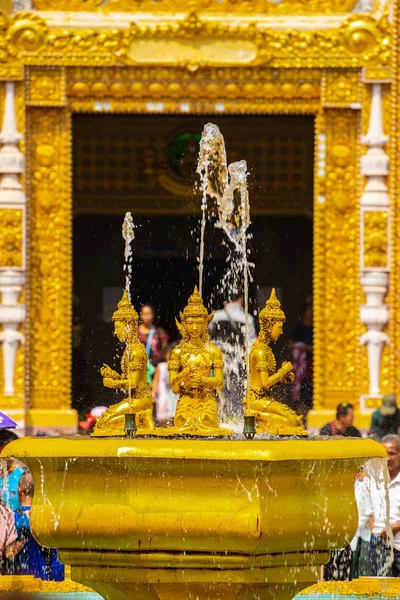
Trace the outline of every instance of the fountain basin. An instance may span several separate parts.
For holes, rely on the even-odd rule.
[[[371,440],[348,439],[324,440],[181,440],[177,439],[75,438],[25,438],[9,444],[3,453],[21,459],[33,471],[36,489],[31,515],[32,529],[38,541],[44,545],[59,548],[61,561],[72,566],[72,578],[91,587],[107,598],[186,598],[192,594],[200,598],[288,598],[318,579],[318,567],[328,560],[327,550],[347,545],[356,530],[357,512],[354,497],[354,477],[366,458],[386,456],[384,446]]]

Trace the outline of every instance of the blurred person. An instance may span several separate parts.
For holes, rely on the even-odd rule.
[[[7,478],[0,470],[0,500],[12,510],[14,510],[20,507],[18,496],[18,484],[21,476],[26,471],[26,467],[20,461],[10,458],[6,460]],[[14,432],[8,429],[0,429],[0,452],[10,443],[15,440],[19,439],[18,435]]]
[[[381,577],[391,576],[400,577],[400,437],[393,433],[383,437],[382,442],[388,454],[387,464],[390,480],[388,487],[389,509],[389,521],[390,531],[386,527],[387,508],[384,495],[385,489],[381,489],[382,494],[376,489],[378,493],[372,494],[373,506],[373,521],[369,555],[371,575]],[[391,539],[393,535],[393,555],[392,557]]]
[[[302,321],[294,327],[289,336],[288,346],[292,356],[292,360],[295,377],[292,387],[293,408],[304,417],[304,422],[306,425],[308,412],[312,409],[313,405],[313,307],[311,301],[304,305],[302,316]]]
[[[356,477],[355,486],[355,497],[357,505],[358,517],[358,525],[356,533],[350,545],[353,555],[351,578],[354,579],[363,576],[370,576],[369,561],[369,551],[371,535],[371,531],[373,524],[373,508],[368,479],[367,480],[365,470],[361,470]]]
[[[346,401],[337,406],[336,413],[336,419],[326,424],[321,428],[320,433],[321,436],[333,436],[356,437],[362,437],[361,433],[357,428],[353,426],[354,416],[354,406]]]
[[[3,574],[3,570],[4,560],[13,559],[22,549],[25,543],[25,539],[18,540],[18,535],[15,527],[13,511],[7,506],[0,502],[0,560],[1,570]]]
[[[80,433],[84,435],[86,434],[90,434],[93,430],[98,418],[100,418],[105,411],[107,410],[107,406],[95,406],[90,412],[85,415],[87,419],[79,421]]]
[[[5,574],[31,575],[42,580],[63,581],[65,577],[64,570],[64,565],[58,561],[57,554],[57,550],[43,547],[36,542],[32,535],[30,524],[30,513],[34,492],[34,482],[32,473],[28,472],[21,476],[18,489],[20,504],[20,508],[14,511],[15,527],[18,536],[18,540],[24,540],[24,544],[19,553],[8,559],[5,565]]]
[[[243,400],[246,377],[245,350],[245,336],[246,320],[244,308],[244,296],[242,291],[232,293],[224,308],[216,311],[209,330],[211,340],[220,348],[224,356],[225,367],[224,365],[225,386],[220,394],[226,416],[241,416],[243,412]],[[254,317],[248,314],[249,334],[249,349],[256,339]]]
[[[378,436],[381,438],[389,434],[398,434],[400,426],[400,410],[397,406],[397,401],[396,394],[389,394],[382,397],[382,406],[372,414],[370,432]]]
[[[150,385],[152,385],[153,379],[158,363],[162,362],[165,351],[168,343],[169,337],[168,333],[162,328],[156,326],[154,322],[155,316],[152,306],[148,304],[141,305],[140,316],[140,323],[138,329],[138,335],[139,339],[146,348],[146,352],[148,359],[147,372]]]
[[[168,363],[172,351],[176,344],[177,343],[168,345],[165,355],[164,360],[157,365],[153,381],[153,394],[156,404],[156,416],[158,423],[166,425],[172,424],[175,415],[177,403],[179,396],[172,391],[169,379]]]

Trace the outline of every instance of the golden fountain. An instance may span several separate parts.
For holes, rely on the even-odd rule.
[[[152,416],[152,397],[147,378],[147,355],[137,336],[138,316],[125,292],[113,316],[115,335],[125,344],[120,373],[105,365],[100,369],[105,387],[121,390],[125,399],[109,408],[97,423],[92,437],[24,438],[7,445],[3,456],[14,456],[26,463],[33,473],[36,486],[31,515],[32,532],[42,545],[58,548],[61,561],[71,566],[72,579],[94,589],[107,600],[186,600],[190,598],[201,600],[289,600],[300,590],[317,581],[320,566],[328,560],[328,551],[348,544],[356,530],[357,512],[354,497],[354,478],[359,469],[368,458],[385,458],[385,448],[375,441],[355,439],[308,440],[300,418],[288,408],[269,397],[271,388],[279,382],[288,383],[292,378],[292,364],[284,363],[278,370],[270,344],[281,335],[285,316],[273,291],[260,315],[260,336],[251,349],[249,361],[249,386],[244,401],[247,419],[253,419],[254,433],[260,437],[249,441],[219,425],[217,393],[224,385],[222,352],[208,340],[207,328],[211,318],[196,287],[177,323],[183,341],[174,349],[169,364],[171,386],[179,396],[173,428],[165,429],[154,427]],[[237,178],[229,183],[225,168],[220,203],[221,212],[231,205],[235,187],[240,191],[240,214],[248,215],[245,162],[228,171]],[[242,270],[247,278],[246,229],[241,232]],[[208,137],[208,156],[213,157],[212,138]],[[300,439],[281,438],[293,434]]]
[[[169,364],[171,382],[179,396],[174,427],[167,432],[152,426],[150,389],[145,379],[147,358],[136,337],[137,316],[125,292],[113,317],[116,336],[126,344],[120,374],[104,365],[101,370],[105,387],[125,389],[126,399],[110,408],[98,422],[92,438],[25,438],[6,446],[6,454],[20,458],[32,470],[37,487],[31,513],[32,528],[40,544],[58,548],[61,560],[72,567],[72,579],[98,591],[105,599],[174,600],[288,599],[318,579],[318,568],[328,560],[328,550],[348,544],[356,528],[357,515],[353,490],[355,474],[367,458],[386,456],[383,446],[371,440],[345,439],[332,441],[296,439],[246,441],[219,426],[215,392],[223,383],[223,361],[219,349],[207,340],[207,325],[211,319],[196,288],[178,324],[184,341],[176,347]],[[276,371],[275,360],[267,342],[280,334],[284,317],[274,293],[261,313],[261,334],[251,351],[251,385],[246,399],[247,409],[255,412],[258,432],[304,432],[297,418],[265,395],[276,382],[290,380],[289,364]],[[138,433],[151,433],[140,438],[124,437],[124,416],[134,414]]]

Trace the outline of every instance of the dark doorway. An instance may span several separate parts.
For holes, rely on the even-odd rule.
[[[277,287],[287,316],[286,333],[299,321],[302,304],[312,293],[313,118],[309,117],[194,117],[161,117],[78,115],[74,122],[74,319],[73,404],[82,413],[96,405],[114,403],[113,392],[103,390],[99,370],[104,361],[117,367],[118,354],[110,317],[124,285],[122,223],[125,211],[131,210],[136,227],[136,237],[132,244],[133,256],[132,297],[138,311],[141,303],[149,302],[155,306],[161,324],[174,339],[178,337],[175,321],[198,280],[197,264],[199,227],[199,196],[193,191],[195,160],[196,135],[207,121],[217,122],[226,138],[228,161],[247,158],[250,172],[249,183],[252,218],[251,261],[255,263],[254,278],[250,291],[251,311],[255,311],[263,303],[272,286]],[[218,284],[226,267],[227,250],[222,243],[222,233],[208,222],[206,234],[206,259],[203,297],[208,308],[220,308],[224,299],[218,295]],[[286,351],[284,341],[276,348],[283,357]],[[148,181],[147,187],[138,185],[137,178]],[[151,132],[158,138],[152,141]],[[182,135],[189,130],[189,138]]]

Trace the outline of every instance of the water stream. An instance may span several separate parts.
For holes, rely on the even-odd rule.
[[[128,294],[129,299],[131,299],[130,290],[131,281],[132,273],[132,252],[131,243],[135,237],[133,219],[131,213],[127,212],[125,215],[123,224],[122,229],[122,236],[125,241],[124,260],[125,258],[124,267],[123,267],[125,274],[125,288]]]
[[[202,213],[199,258],[199,291],[201,296],[203,285],[204,257],[204,239],[208,204],[207,199],[215,200],[217,211],[217,221],[216,225],[222,229],[231,245],[231,250],[228,254],[229,269],[221,283],[222,290],[227,292],[233,289],[239,290],[243,281],[245,320],[246,381],[248,380],[249,366],[249,327],[248,308],[249,268],[247,242],[247,232],[250,222],[250,213],[249,198],[247,186],[247,164],[245,160],[238,161],[228,165],[224,139],[217,125],[208,122],[204,128],[201,138],[197,170],[202,191]]]

